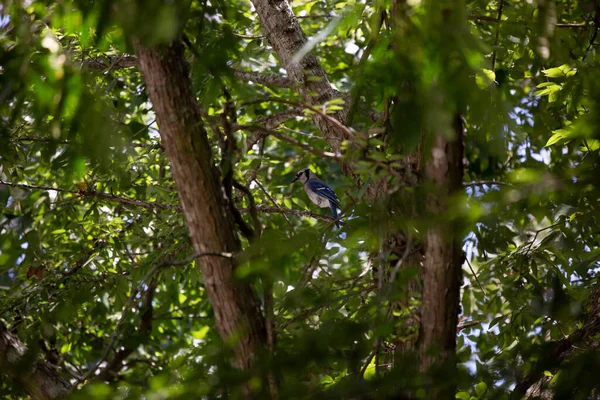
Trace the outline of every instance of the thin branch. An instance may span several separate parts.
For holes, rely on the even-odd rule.
[[[319,115],[330,122],[345,133],[347,137],[355,137],[354,133],[346,126],[337,119],[328,114],[324,111],[309,105],[298,103],[297,102],[273,97],[269,97],[267,98],[259,99],[243,103],[243,105],[247,105],[256,104],[267,102],[277,102],[290,105],[295,107],[300,108],[311,111]]]
[[[235,33],[233,33],[234,36],[239,37],[244,39],[255,40],[267,38],[263,35],[250,35]]]
[[[79,383],[87,381],[106,360],[109,354],[116,342],[125,319],[137,296],[145,284],[156,272],[165,267],[186,265],[198,258],[212,256],[228,258],[233,258],[233,254],[226,252],[203,252],[201,253],[197,253],[183,260],[166,260],[156,265],[148,271],[148,272],[139,282],[136,287],[132,289],[131,293],[107,345],[105,346],[102,357],[98,361],[79,381]]]
[[[350,298],[370,292],[376,289],[378,287],[373,284],[362,289],[358,292],[353,292],[336,298],[324,304],[319,305],[305,310],[297,316],[286,321],[280,325],[280,330],[282,331],[291,324],[299,320],[304,319],[314,313],[324,308],[332,305],[336,303],[342,302]]]
[[[277,210],[281,211],[282,209],[277,202],[257,179],[255,177],[254,181],[259,187],[267,197],[275,206]],[[285,213],[281,213],[284,218],[287,222],[289,226],[293,229],[293,225]]]
[[[553,228],[562,224],[562,222],[557,222],[546,227],[536,230],[533,239],[527,244],[529,245],[527,250],[525,253],[526,257],[527,256],[531,250],[531,249],[537,238],[540,233],[549,229],[553,229]]]
[[[128,68],[137,67],[137,59],[135,56],[125,55],[119,55],[121,56],[111,57],[109,56],[105,57],[91,58],[75,62],[75,64],[80,66],[84,66],[92,70],[114,70]]]
[[[258,206],[256,211],[263,213],[271,213],[282,214],[286,219],[286,215],[293,215],[299,217],[307,217],[312,218],[326,222],[332,223],[336,221],[336,220],[331,217],[314,213],[310,211],[302,210],[295,210],[286,208],[274,207],[262,206]],[[242,212],[249,212],[249,209],[243,208],[239,210]],[[343,221],[338,221],[341,224],[349,225]]]
[[[254,227],[254,231],[257,238],[261,236],[261,224],[257,214],[256,206],[255,202],[254,197],[249,189],[245,186],[241,184],[234,179],[233,182],[234,187],[244,193],[248,199],[250,214],[252,218]]]
[[[329,152],[320,150],[312,147],[297,140],[282,134],[276,131],[272,130],[256,125],[238,125],[237,128],[240,129],[250,130],[260,132],[262,136],[272,136],[276,138],[287,142],[299,147],[311,153],[321,157],[332,158],[330,159],[338,160],[342,158],[342,154]]]
[[[514,24],[527,26],[529,22],[525,21],[521,21],[501,20],[490,16],[480,15],[472,15],[468,17],[469,20],[482,21],[486,21],[491,23],[504,24]],[[554,25],[557,28],[570,28],[579,29],[586,28],[590,25],[583,23],[585,24],[571,23],[558,23]]]
[[[517,188],[518,187],[510,183],[499,181],[492,181],[494,180],[487,181],[482,181],[463,182],[463,187],[484,186],[484,185],[491,186],[495,185],[498,186],[505,186],[513,188]]]
[[[277,333],[275,327],[274,307],[273,288],[273,282],[267,277],[265,282],[264,295],[264,301],[265,321],[267,340],[267,347],[272,358],[274,358],[275,354]],[[274,370],[272,369],[268,374],[268,379],[271,395],[271,399],[275,400],[279,398],[278,385],[278,381]]]
[[[273,86],[283,88],[293,88],[295,85],[293,81],[289,78],[284,76],[263,74],[255,72],[250,71],[246,71],[235,69],[233,71],[235,76],[241,79],[246,81],[250,81],[264,85],[269,86]]]
[[[301,15],[295,16],[295,18],[300,19],[322,19],[320,18],[326,19],[330,19],[335,17],[335,15],[325,14],[313,14],[309,15]]]
[[[255,124],[263,127],[266,129],[271,130],[276,128],[287,121],[296,117],[303,115],[303,111],[301,109],[293,108],[283,112],[258,119]],[[265,136],[265,134],[261,132],[258,132],[251,136],[247,139],[246,144],[247,149],[251,149],[257,142]],[[236,128],[239,129],[239,126]]]
[[[477,275],[472,267],[472,266],[469,260],[465,256],[465,261],[466,261],[472,273],[484,296],[486,296],[486,293],[482,285],[478,279]]]
[[[594,26],[594,31],[591,38],[582,58],[582,62],[585,61],[585,60],[595,41],[597,37],[600,21],[600,6],[597,1],[595,4]],[[587,147],[587,142],[586,145]]]
[[[457,333],[465,329],[473,327],[481,324],[481,321],[477,320],[468,322],[465,323],[457,326]]]
[[[497,24],[496,29],[494,44],[494,50],[492,56],[491,71],[495,71],[496,58],[497,54],[497,48],[499,41],[499,37],[501,24]],[[498,4],[497,13],[497,21],[501,21],[503,11],[504,1],[505,0],[499,0]]]
[[[81,256],[75,264],[75,265],[65,272],[64,277],[68,277],[73,275],[78,272],[81,268],[93,260],[91,257],[110,240],[114,240],[125,233],[132,229],[135,225],[138,222],[139,218],[135,218],[130,222],[122,229],[113,234],[108,234],[101,237],[97,237],[92,243],[92,248],[90,249]]]
[[[398,272],[401,267],[412,253],[413,248],[412,243],[412,237],[409,236],[406,244],[406,248],[403,254],[403,255],[398,261],[394,267],[390,276],[390,281],[389,279],[390,286],[395,280]]]
[[[380,31],[383,25],[385,17],[385,11],[378,13],[378,28],[372,32],[370,36],[370,39],[360,58],[355,75],[359,79],[364,74],[365,64],[370,56],[373,49],[378,40]],[[351,96],[348,108],[346,123],[351,127],[354,115],[360,102],[360,90],[355,90],[353,95]]]
[[[55,191],[61,193],[66,193],[84,197],[94,197],[109,201],[141,207],[152,210],[156,209],[167,210],[172,209],[179,210],[182,208],[178,205],[173,205],[155,202],[146,202],[136,199],[118,196],[111,194],[97,191],[92,189],[84,190],[72,190],[48,186],[23,184],[0,180],[0,186],[2,185],[30,190],[34,190]]]
[[[285,122],[296,117],[303,115],[303,110],[299,108],[291,108],[291,109],[284,111],[280,113],[268,116],[257,120],[256,123],[263,126],[267,129],[274,129]]]
[[[361,378],[365,376],[364,375],[370,364],[372,360],[375,356],[379,350],[379,339],[378,337],[375,341],[374,350],[371,352],[359,374]]]
[[[65,144],[69,144],[70,142],[66,140],[58,140],[51,138],[33,137],[29,136],[25,136],[23,137],[12,138],[9,140],[13,141],[26,142],[35,142],[48,143]]]

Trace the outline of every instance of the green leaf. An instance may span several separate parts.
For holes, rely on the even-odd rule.
[[[476,393],[480,398],[487,390],[487,384],[483,382],[481,382],[477,384],[475,390],[476,388]]]
[[[191,332],[194,339],[200,340],[205,338],[207,336],[206,335],[210,329],[208,326],[204,326],[200,328]]]
[[[482,73],[478,73],[475,78],[476,79],[476,83],[480,88],[484,89],[494,83],[495,83],[496,76],[494,72],[494,71],[486,69],[482,69]]]
[[[455,398],[458,399],[465,400],[469,400],[470,398],[470,394],[467,392],[463,392],[465,391],[456,393]]]
[[[542,73],[548,77],[553,78],[570,77],[576,74],[577,71],[568,65],[564,64],[559,67],[542,70]]]
[[[564,129],[561,129],[553,131],[553,135],[549,138],[544,147],[548,147],[558,143],[562,142],[568,138],[569,136],[569,131]]]

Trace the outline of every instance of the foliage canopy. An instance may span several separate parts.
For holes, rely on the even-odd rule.
[[[0,4],[0,242],[0,321],[30,349],[23,370],[39,358],[55,366],[74,387],[71,398],[237,398],[248,385],[265,398],[270,389],[254,374],[231,367],[232,344],[222,340],[198,264],[205,262],[192,245],[171,168],[135,52],[138,41],[149,48],[183,42],[192,84],[219,176],[236,182],[230,198],[254,236],[240,235],[243,250],[236,255],[235,279],[254,288],[276,337],[275,352],[260,354],[256,369],[278,375],[280,398],[383,398],[394,395],[424,397],[428,379],[414,367],[414,352],[401,349],[418,340],[422,286],[420,277],[427,232],[449,223],[465,251],[455,358],[458,370],[441,375],[456,391],[442,398],[519,398],[547,388],[557,399],[599,396],[597,338],[600,333],[599,243],[600,193],[597,176],[600,146],[600,79],[596,43],[600,4],[593,0],[344,1],[290,1],[292,11],[309,40],[301,45],[320,65],[338,96],[309,104],[310,82],[324,81],[307,73],[304,92],[286,71],[272,44],[282,32],[268,31],[256,12],[262,0],[242,1],[77,0],[57,2],[35,0]],[[463,189],[450,195],[445,212],[437,215],[423,208],[436,189],[422,177],[437,137],[456,138],[457,115],[464,149]],[[344,214],[342,229],[336,230],[330,217],[313,208],[300,186],[289,186],[295,172],[308,166],[330,184],[340,198]],[[3,398],[22,398],[29,389],[7,371],[0,382]],[[345,137],[336,139],[317,122],[343,119]],[[401,232],[404,239],[399,253],[389,244],[390,235]]]

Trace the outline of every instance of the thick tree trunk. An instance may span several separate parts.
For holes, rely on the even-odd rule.
[[[51,400],[65,398],[69,393],[71,386],[68,381],[62,378],[56,366],[41,360],[35,361],[28,358],[28,349],[19,339],[19,338],[8,330],[5,325],[0,322],[0,370],[5,375],[17,381],[29,395],[33,400]]]
[[[455,138],[449,139],[439,135],[435,137],[426,163],[425,174],[435,189],[427,197],[426,204],[429,215],[436,216],[443,221],[427,231],[423,269],[423,289],[419,341],[420,370],[424,373],[434,374],[440,377],[439,381],[447,384],[453,382],[452,377],[440,375],[440,368],[452,375],[455,367],[455,351],[459,306],[461,267],[462,261],[461,238],[455,230],[454,223],[446,221],[450,195],[459,191],[462,186],[463,162],[463,129],[461,117],[456,115],[454,125]],[[454,387],[436,387],[436,381],[430,381],[433,386],[428,399],[449,398],[454,397]]]
[[[135,46],[139,65],[145,79],[147,90],[155,111],[163,146],[169,159],[172,173],[176,184],[192,242],[197,252],[237,253],[240,247],[228,209],[228,202],[221,187],[218,176],[214,168],[210,145],[200,115],[199,106],[194,95],[182,44],[178,41],[161,48],[147,48],[138,42]],[[233,343],[235,354],[235,366],[244,370],[250,370],[266,343],[265,325],[259,301],[250,285],[237,282],[234,278],[235,260],[219,256],[203,257],[200,264],[204,282],[215,314],[217,327],[225,343]]]

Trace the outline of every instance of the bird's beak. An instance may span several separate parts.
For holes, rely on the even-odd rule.
[[[294,182],[298,181],[299,177],[297,175],[291,182],[292,183],[296,183]]]

